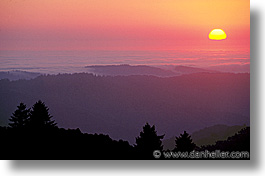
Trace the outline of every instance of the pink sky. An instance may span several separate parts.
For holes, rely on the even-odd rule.
[[[249,48],[249,33],[250,23],[249,0],[192,0],[188,1],[180,0],[167,0],[163,1],[155,0],[89,0],[49,0],[45,1],[27,0],[23,1],[17,0],[1,0],[0,5],[1,9],[0,14],[0,29],[1,49],[119,49],[173,49],[181,47],[206,47],[216,45],[224,45],[216,42],[209,41],[207,37],[209,32],[214,28],[222,28],[228,35],[227,41],[222,42],[227,46],[235,47],[239,45],[244,48]]]
[[[23,0],[0,0],[0,50],[19,50],[23,51],[38,50],[146,50],[178,50],[189,55],[191,52],[194,56],[186,59],[202,58],[210,59],[209,65],[213,65],[212,61],[217,57],[215,65],[225,65],[230,63],[224,59],[235,59],[234,63],[245,64],[249,64],[250,42],[250,4],[249,0],[169,0],[162,1],[158,0],[62,0]],[[208,39],[209,32],[215,28],[221,28],[227,33],[227,39],[220,41],[215,41]]]

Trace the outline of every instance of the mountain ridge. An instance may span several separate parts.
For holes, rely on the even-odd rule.
[[[20,102],[24,102],[30,106],[35,102],[41,99],[48,104],[52,114],[60,127],[69,128],[80,128],[83,132],[108,134],[114,139],[125,139],[133,143],[138,132],[145,123],[156,124],[159,134],[165,134],[168,136],[173,136],[185,130],[191,132],[209,126],[222,123],[228,125],[249,124],[249,90],[250,92],[249,74],[213,73],[197,73],[173,77],[163,78],[152,76],[97,76],[92,74],[82,73],[77,74],[45,75],[31,80],[22,80],[14,81],[0,80],[0,107],[1,125],[5,125],[9,122],[7,120]]]

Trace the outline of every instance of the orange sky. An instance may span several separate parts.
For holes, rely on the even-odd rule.
[[[120,49],[124,50],[143,49],[161,49],[192,48],[222,47],[223,48],[245,48],[249,49],[250,11],[250,7],[249,0],[140,0],[23,0],[0,0],[0,49],[90,49]],[[207,34],[214,28],[221,28],[227,33],[227,39],[223,41],[210,41]]]

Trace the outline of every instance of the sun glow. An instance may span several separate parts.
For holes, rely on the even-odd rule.
[[[213,29],[209,34],[209,39],[214,40],[223,40],[227,38],[227,36],[225,32],[223,31],[225,30],[219,29]]]

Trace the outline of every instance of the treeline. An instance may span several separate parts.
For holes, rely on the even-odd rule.
[[[28,109],[24,103],[21,103],[13,113],[9,120],[10,122],[8,127],[0,127],[0,136],[1,142],[0,149],[2,154],[0,159],[155,159],[153,152],[156,150],[163,151],[162,139],[164,138],[164,135],[158,135],[154,125],[152,126],[146,123],[136,140],[135,146],[130,145],[127,141],[119,140],[120,141],[112,140],[108,135],[98,134],[92,134],[82,133],[79,128],[75,129],[67,129],[59,128],[49,112],[49,108],[42,101],[38,101],[32,106],[34,107]],[[199,151],[204,150],[215,151],[213,150],[230,151],[250,151],[250,145],[249,126],[225,141],[219,141],[214,145],[198,147],[194,144],[190,136],[186,131],[175,139],[176,146],[173,151],[189,152],[195,150]],[[159,159],[164,159],[162,155]]]

